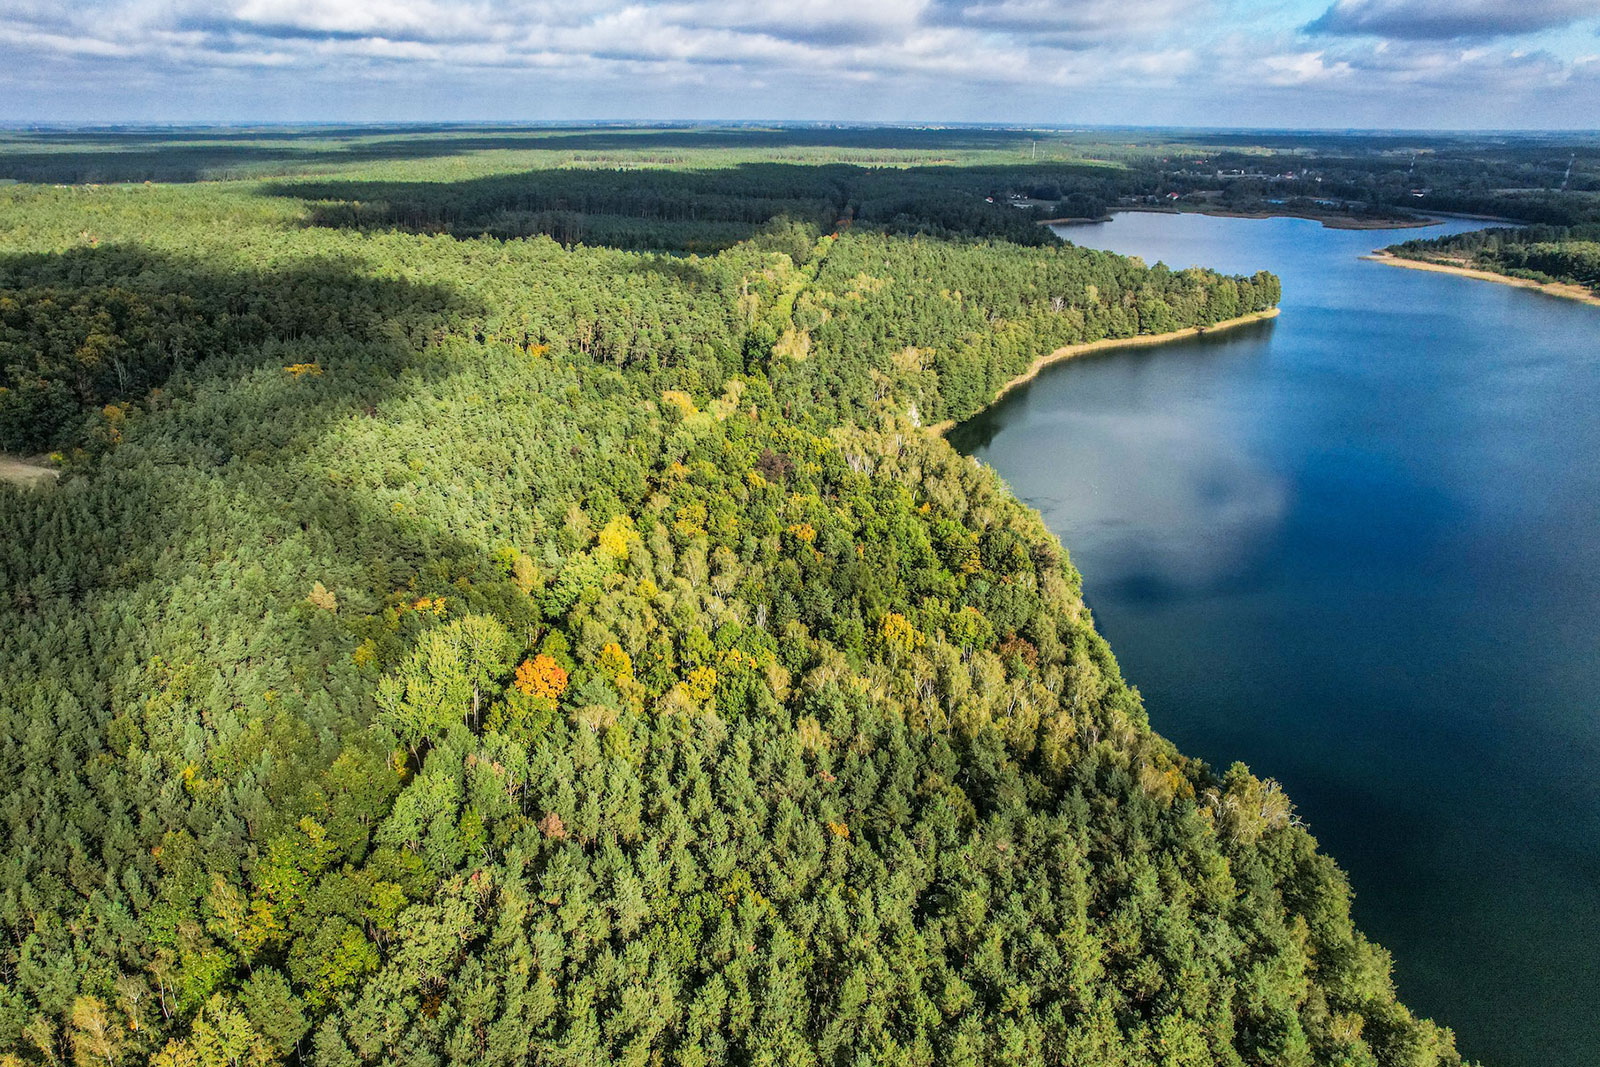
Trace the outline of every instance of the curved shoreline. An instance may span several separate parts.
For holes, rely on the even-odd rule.
[[[1376,251],[1362,258],[1404,268],[1451,274],[1472,279],[1488,281],[1539,291],[1552,296],[1574,300],[1600,307],[1600,296],[1580,284],[1553,282],[1545,283],[1478,268],[1452,265],[1435,261],[1408,258],[1384,251]]]
[[[985,405],[959,421],[966,421],[991,407],[1016,387],[1032,380],[1047,366],[1056,362],[1092,352],[1129,347],[1145,347],[1198,337],[1272,319],[1278,316],[1281,309],[1274,307],[1266,310],[1217,322],[1208,326],[1195,326],[1160,334],[1142,334],[1065,346],[1034,360],[1027,370],[1003,384]],[[948,419],[927,427],[929,431],[941,437],[958,424],[958,420]]]
[[[1386,219],[1372,219],[1331,213],[1323,214],[1304,212],[1266,211],[1242,211],[1223,208],[1174,208],[1159,206],[1119,206],[1109,210],[1107,214],[1099,218],[1073,217],[1038,220],[1037,224],[1043,226],[1075,226],[1112,221],[1118,213],[1145,213],[1179,215],[1204,215],[1210,217],[1252,219],[1293,218],[1319,222],[1324,228],[1350,230],[1376,230],[1422,228],[1440,225],[1444,217],[1472,218],[1518,225],[1523,224],[1487,216],[1455,216],[1442,212],[1434,212],[1427,216]]]
[[[1038,220],[1037,224],[1043,226],[1073,226],[1104,223],[1113,221],[1113,214],[1108,213],[1099,217],[1063,217]]]
[[[1135,206],[1119,206],[1112,209],[1112,213],[1198,214],[1212,217],[1262,220],[1274,218],[1295,218],[1318,222],[1325,228],[1348,230],[1375,230],[1425,228],[1440,224],[1440,218],[1416,216],[1385,218],[1372,218],[1333,212],[1254,210],[1235,210],[1222,207],[1186,207],[1178,208],[1139,205]]]

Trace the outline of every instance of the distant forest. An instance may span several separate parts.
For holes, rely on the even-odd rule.
[[[1272,779],[1187,758],[1155,731],[1084,605],[1079,573],[1036,514],[925,426],[975,413],[1035,358],[1059,346],[1215,323],[1273,308],[1279,279],[1145,263],[1060,242],[1038,219],[1163,190],[1149,148],[1107,137],[1092,146],[1007,131],[472,131],[17,132],[1,146],[0,276],[0,447],[59,476],[0,494],[0,1065],[228,1065],[793,1064],[1456,1067],[1454,1036],[1397,1001],[1387,953],[1352,926],[1350,887]]]
[[[0,130],[0,179],[39,183],[187,182],[322,175],[342,181],[407,176],[391,188],[364,191],[393,193],[418,222],[464,227],[502,225],[560,235],[527,214],[560,213],[548,226],[570,225],[572,214],[652,217],[635,204],[615,202],[629,191],[675,196],[750,195],[747,212],[760,213],[760,202],[787,195],[844,210],[852,197],[912,201],[947,189],[1022,200],[1035,217],[1097,217],[1110,208],[1138,203],[1225,206],[1233,209],[1385,217],[1445,211],[1556,225],[1600,222],[1600,137],[1585,135],[1344,134],[1097,129],[1080,131],[950,128],[626,126],[595,128],[445,125],[407,127]],[[666,171],[713,171],[674,179],[675,189],[654,184]],[[746,180],[725,173],[741,162],[756,171]],[[579,206],[590,198],[612,201],[608,211]],[[585,169],[594,186],[563,171]],[[651,247],[680,247],[657,234]],[[825,164],[844,164],[828,175],[813,172]],[[487,179],[454,189],[468,175]],[[894,167],[893,181],[871,172]],[[757,164],[800,164],[774,171]],[[520,169],[525,189],[509,178]],[[727,240],[732,229],[706,240]]]

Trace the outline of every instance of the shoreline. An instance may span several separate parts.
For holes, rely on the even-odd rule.
[[[1459,219],[1471,221],[1481,221],[1503,226],[1516,227],[1525,227],[1533,224],[1526,221],[1500,216],[1444,211],[1435,211],[1431,213],[1441,219]]]
[[[1113,214],[1109,213],[1099,217],[1064,217],[1039,220],[1036,225],[1047,226],[1076,226],[1103,223],[1113,221]]]
[[[1018,386],[1034,380],[1045,367],[1057,362],[1090,353],[1114,349],[1152,346],[1199,337],[1273,319],[1279,315],[1280,308],[1274,307],[1266,310],[1217,322],[1208,326],[1194,326],[1160,334],[1142,334],[1065,346],[1035,359],[1025,371],[1003,384],[985,405],[959,421],[964,422],[987,410]],[[926,428],[933,434],[942,438],[958,424],[958,420],[947,419]]]
[[[1371,230],[1422,228],[1442,224],[1439,218],[1417,216],[1387,219],[1367,219],[1332,213],[1322,214],[1285,211],[1242,211],[1223,208],[1171,208],[1159,206],[1118,206],[1111,213],[1131,212],[1173,214],[1197,214],[1215,217],[1249,219],[1298,218],[1321,223],[1325,228],[1351,230]]]
[[[1459,266],[1435,261],[1408,258],[1379,250],[1361,258],[1400,267],[1442,273],[1534,290],[1559,298],[1574,300],[1600,307],[1600,296],[1579,283],[1540,282],[1474,267]]]

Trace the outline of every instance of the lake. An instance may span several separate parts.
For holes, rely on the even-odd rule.
[[[953,445],[993,466],[1060,536],[1084,576],[1087,601],[1159,732],[1222,769],[1236,759],[1283,782],[1315,836],[1351,875],[1359,927],[1392,951],[1402,1000],[1455,1031],[1464,1054],[1501,1066],[1600,1063],[1600,308],[1501,285],[1393,267],[1359,258],[1377,246],[1483,225],[1459,222],[1420,231],[1337,231],[1300,219],[1243,220],[1192,215],[1122,214],[1108,223],[1058,230],[1071,241],[1182,267],[1199,264],[1241,274],[1270,268],[1285,284],[1280,318],[1215,337],[1088,356],[1055,365],[949,435]]]

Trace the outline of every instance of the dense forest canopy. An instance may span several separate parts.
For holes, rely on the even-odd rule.
[[[707,1064],[1458,1065],[1451,1034],[1396,1002],[1386,954],[1351,926],[1349,887],[1273,781],[1188,760],[1155,732],[1084,607],[1077,572],[1036,514],[918,423],[970,415],[1035,357],[1060,345],[1208,324],[1273,306],[1278,280],[1154,266],[1061,243],[993,193],[1010,189],[987,164],[902,170],[764,160],[697,143],[720,167],[530,171],[526,161],[462,155],[456,180],[360,170],[319,179],[0,190],[0,448],[56,454],[59,484],[0,491],[0,1064]],[[864,136],[784,140],[775,150],[856,151]],[[196,150],[234,135],[186,133],[170,165]],[[570,215],[580,227],[553,235],[542,213]],[[165,152],[112,139],[108,154]]]

